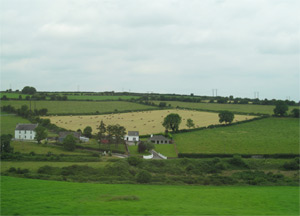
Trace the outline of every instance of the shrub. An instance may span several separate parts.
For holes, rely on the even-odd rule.
[[[36,155],[34,151],[32,151],[28,154],[31,156],[35,156]]]
[[[140,158],[131,156],[132,157],[128,157],[127,160],[128,163],[133,166],[136,166],[142,163],[144,161]]]
[[[17,174],[24,174],[29,173],[29,170],[27,169],[22,169],[18,168],[16,171]]]
[[[289,162],[285,162],[283,165],[283,168],[286,170],[298,170],[299,168],[299,158],[295,158],[295,159]]]
[[[240,155],[235,155],[230,159],[228,160],[228,164],[229,162],[230,164],[235,166],[240,167],[248,168],[248,166],[245,162],[241,157]]]
[[[8,170],[8,172],[12,172],[10,173],[15,172],[17,171],[15,167],[10,167]]]
[[[151,177],[152,177],[150,173],[147,171],[143,170],[137,174],[136,177],[136,181],[139,183],[147,183],[151,182]]]

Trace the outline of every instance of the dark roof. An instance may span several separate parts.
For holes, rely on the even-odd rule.
[[[65,138],[66,136],[70,134],[74,136],[74,137],[79,139],[81,135],[81,133],[79,132],[59,132],[59,138]]]
[[[149,138],[148,140],[152,141],[156,141],[159,140],[160,141],[162,140],[166,141],[164,140],[170,141],[170,139],[165,137],[162,135],[154,135],[154,136]]]
[[[33,130],[39,125],[37,124],[17,124],[15,131],[16,130]]]
[[[128,136],[139,136],[139,132],[137,131],[128,131]]]

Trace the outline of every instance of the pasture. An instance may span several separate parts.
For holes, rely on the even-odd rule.
[[[173,137],[176,143],[179,153],[205,153],[252,154],[263,154],[290,153],[299,154],[299,120],[290,118],[268,118],[242,124],[226,127],[202,130],[179,134],[175,134]]]
[[[72,152],[64,150],[62,147],[54,146],[48,145],[50,144],[38,144],[35,142],[25,142],[17,141],[13,141],[12,140],[11,145],[14,149],[14,152],[27,153],[34,152],[37,154],[46,154],[49,152],[53,153],[51,154],[56,154],[75,155],[86,155],[86,153],[82,153],[80,150],[76,150]]]
[[[2,112],[0,117],[1,119],[1,128],[0,126],[1,135],[4,134],[10,134],[14,136],[15,132],[16,125],[19,123],[30,123],[29,120],[26,119],[15,115],[9,114],[2,114]]]
[[[177,106],[183,108],[195,109],[199,109],[215,111],[219,111],[226,110],[234,112],[248,113],[263,114],[267,114],[271,115],[275,113],[273,111],[275,107],[276,106],[270,105],[263,105],[243,104],[228,104],[208,103],[193,103],[189,102],[169,101],[164,101],[167,105],[171,104],[172,107],[176,108]],[[159,101],[153,101],[157,105],[161,102]],[[295,107],[290,107],[290,111],[291,110]]]
[[[31,109],[37,109],[48,108],[48,114],[81,114],[102,113],[109,113],[126,111],[149,110],[157,109],[156,107],[140,104],[122,101],[97,102],[95,101],[31,101]],[[22,105],[26,105],[30,108],[30,101],[1,101],[1,106],[10,105],[16,108],[20,108]]]
[[[96,129],[100,124],[102,120],[106,125],[119,124],[125,127],[127,131],[139,131],[140,135],[159,133],[164,132],[164,128],[162,125],[163,120],[167,115],[171,113],[175,113],[179,114],[182,118],[182,122],[180,125],[179,129],[187,129],[186,122],[189,117],[194,121],[196,127],[200,127],[207,126],[213,124],[219,124],[219,118],[217,113],[205,112],[194,111],[188,110],[166,110],[146,111],[126,113],[112,114],[106,115],[72,116],[56,116],[44,117],[50,119],[52,123],[57,125],[57,126],[71,130],[75,130],[79,129],[83,130],[87,126],[91,126],[94,134],[98,130]],[[241,121],[253,118],[253,116],[239,115],[235,115],[234,121]]]
[[[1,178],[1,215],[299,215],[299,187],[273,186],[264,187],[246,186],[242,187],[234,186],[219,187],[213,186],[184,186],[140,185],[100,184],[78,183],[26,179],[3,176]]]

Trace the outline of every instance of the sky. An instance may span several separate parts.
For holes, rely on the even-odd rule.
[[[113,91],[148,92],[205,95],[213,95],[213,89],[217,89],[217,95],[254,98],[258,93],[260,99],[287,99],[299,101],[299,78],[300,64],[299,23],[300,0],[294,0],[93,0],[0,0],[1,50],[1,90],[12,89],[21,89],[25,86],[33,86],[39,91]]]

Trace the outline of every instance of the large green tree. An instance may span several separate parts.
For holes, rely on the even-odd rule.
[[[181,123],[181,119],[180,115],[173,113],[172,113],[168,115],[164,118],[164,120],[162,124],[166,129],[167,130],[171,129],[174,132],[178,131],[180,123]]]
[[[226,124],[228,123],[232,123],[232,122],[234,118],[234,113],[233,113],[229,111],[221,111],[219,114],[219,121],[220,123],[225,122]]]
[[[288,110],[288,106],[285,101],[278,100],[280,101],[276,101],[275,105],[274,114],[276,116],[280,116],[280,117],[284,116],[287,112]]]
[[[22,93],[25,94],[31,94],[32,95],[36,93],[37,92],[35,88],[34,87],[26,86],[22,89]]]
[[[66,136],[63,141],[63,145],[64,149],[68,150],[69,151],[74,151],[76,147],[76,138],[71,134],[70,134]]]
[[[97,127],[98,131],[97,135],[99,140],[101,141],[101,139],[105,136],[106,130],[106,126],[103,121],[101,121],[99,126],[98,129]]]
[[[299,118],[300,116],[300,114],[299,109],[295,108],[291,111],[293,117],[295,118]]]
[[[1,145],[1,153],[3,152],[8,153],[12,153],[13,151],[13,147],[10,146],[10,142],[12,138],[12,135],[10,134],[3,134],[5,135],[1,135],[0,139]]]
[[[92,137],[92,128],[90,126],[86,126],[88,127],[85,127],[83,131],[83,135],[90,138]]]
[[[41,140],[45,139],[46,137],[47,139],[47,135],[48,135],[46,130],[47,129],[42,126],[40,124],[39,126],[35,128],[35,133],[36,131],[35,139],[39,142],[37,143],[41,143]]]

